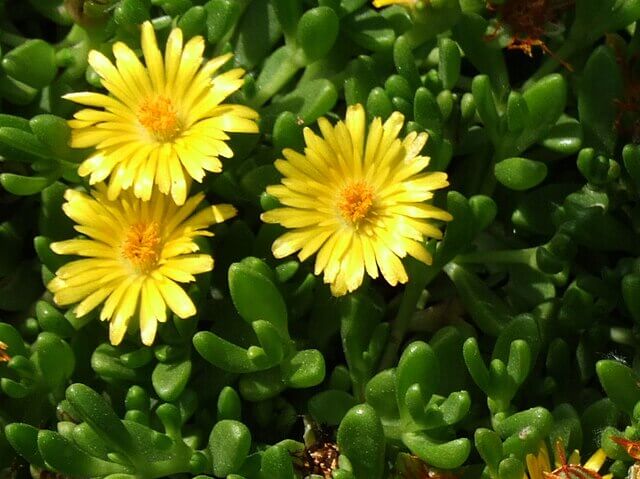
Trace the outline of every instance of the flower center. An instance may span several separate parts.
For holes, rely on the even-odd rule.
[[[122,254],[129,262],[133,268],[142,273],[148,273],[157,263],[160,253],[160,239],[158,225],[155,223],[139,223],[131,226],[122,245]]]
[[[158,97],[144,101],[139,109],[138,115],[138,119],[141,125],[158,141],[163,142],[172,140],[180,132],[180,123],[175,109],[171,101],[167,98],[163,96]]]
[[[338,207],[340,213],[345,220],[355,224],[367,215],[373,204],[373,190],[365,181],[359,181],[348,185],[341,191]]]

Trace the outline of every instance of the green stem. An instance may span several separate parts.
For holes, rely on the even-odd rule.
[[[524,85],[524,89],[539,79],[555,70],[561,61],[568,62],[571,56],[583,49],[590,47],[607,32],[615,31],[633,22],[637,17],[638,7],[629,5],[635,2],[617,2],[618,7],[612,10],[606,6],[606,2],[600,2],[602,7],[598,6],[599,11],[590,13],[577,11],[575,21],[566,40],[553,56],[548,58],[529,80]]]
[[[69,63],[65,69],[61,76],[61,80],[68,81],[73,81],[78,79],[84,77],[88,63],[88,54],[90,50],[97,49],[106,39],[107,34],[105,28],[93,28],[85,27],[75,24],[64,39],[56,46],[58,53],[57,59]]]
[[[251,0],[236,0],[237,6],[238,4],[239,13],[237,14],[237,18],[233,25],[222,37],[217,43],[214,50],[215,55],[221,55],[224,51],[224,49],[235,33],[238,26],[240,22],[239,21],[248,5],[251,3]]]
[[[362,403],[366,402],[365,394],[365,390],[367,381],[367,377],[358,372],[354,374],[351,374],[352,386],[352,392],[357,401]]]
[[[456,88],[466,91],[471,91],[472,82],[472,78],[467,76],[461,75],[460,76],[456,85]]]
[[[478,193],[483,195],[492,196],[493,193],[497,184],[497,181],[494,173],[494,169],[495,165],[499,160],[498,147],[496,147],[496,152],[486,165],[485,171],[483,172],[482,181],[480,185]]]
[[[412,13],[414,24],[413,28],[403,34],[412,49],[416,48],[429,41],[435,39],[437,35],[448,30],[454,26],[458,19],[461,12],[460,6],[458,0],[428,0],[424,9],[414,9]]]
[[[510,402],[503,399],[499,399],[488,397],[487,400],[488,407],[491,413],[492,419],[492,424],[494,428],[496,427],[495,420],[495,416],[499,413],[505,413],[509,411]]]
[[[408,266],[410,280],[405,289],[397,315],[392,325],[388,343],[380,363],[379,370],[388,369],[394,365],[399,350],[409,326],[422,292],[438,273],[440,269],[433,266],[429,267],[416,261],[412,261]]]
[[[578,45],[574,42],[568,41],[556,52],[554,52],[553,56],[548,56],[544,62],[536,72],[526,82],[523,87],[524,90],[543,77],[555,71],[560,64],[559,60],[567,62],[577,49]]]
[[[412,281],[405,289],[399,311],[393,323],[388,343],[380,364],[380,370],[388,369],[393,365],[403,339],[410,323],[412,315],[415,311],[418,300],[422,291],[426,285],[426,281]]]
[[[381,420],[386,439],[388,440],[401,442],[403,433],[419,431],[420,427],[409,417],[404,417],[401,413],[401,418],[390,420]]]
[[[417,22],[412,29],[404,33],[402,36],[406,38],[410,47],[412,50],[422,45],[434,37],[435,33],[429,28],[425,28],[423,24]]]
[[[19,46],[28,40],[28,39],[22,36],[15,34],[10,33],[6,31],[0,31],[0,43],[8,45],[12,47],[16,47]]]
[[[455,258],[456,263],[462,264],[469,263],[482,263],[505,264],[515,264],[520,263],[527,264],[531,264],[535,257],[536,248],[529,248],[527,249],[495,251],[484,251],[476,252],[460,255]]]

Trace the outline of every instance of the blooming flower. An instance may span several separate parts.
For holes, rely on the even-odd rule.
[[[100,77],[109,95],[91,92],[69,93],[64,98],[91,107],[79,110],[68,124],[73,128],[71,146],[79,148],[95,147],[96,151],[79,166],[80,176],[90,175],[90,183],[95,184],[109,178],[108,198],[114,200],[121,190],[132,188],[136,197],[149,201],[154,183],[163,194],[170,193],[178,205],[185,203],[190,178],[201,183],[206,171],[221,172],[222,166],[219,156],[229,158],[234,154],[225,142],[229,138],[226,132],[257,132],[257,113],[249,107],[232,104],[219,104],[242,86],[244,70],[236,68],[216,76],[215,72],[229,60],[231,55],[218,56],[202,65],[205,42],[201,36],[194,37],[183,46],[182,30],[176,28],[170,32],[163,61],[151,22],[142,24],[142,47],[146,68],[132,50],[120,41],[113,45],[115,65],[101,53],[94,50],[89,53],[89,63]]]
[[[575,450],[567,460],[564,451],[563,446],[559,443],[557,447],[558,462],[555,463],[556,468],[552,470],[548,450],[545,444],[542,442],[538,454],[528,454],[526,458],[528,476],[526,473],[523,479],[570,479],[574,478],[595,479],[612,479],[612,474],[601,476],[598,471],[601,469],[607,457],[605,453],[602,449],[598,449],[587,461],[583,466],[581,463],[579,451]]]
[[[158,322],[167,321],[166,306],[182,319],[196,314],[196,308],[187,294],[177,283],[187,283],[195,280],[193,275],[211,270],[214,261],[208,254],[196,254],[199,248],[193,239],[198,236],[213,236],[205,228],[236,215],[232,205],[210,206],[194,212],[205,196],[201,193],[191,197],[182,206],[178,206],[167,196],[155,193],[147,203],[135,198],[131,192],[122,192],[117,200],[112,201],[107,198],[106,186],[100,185],[90,195],[74,190],[66,190],[63,211],[78,224],[74,228],[87,237],[52,243],[51,248],[57,254],[81,256],[85,258],[72,261],[58,269],[56,276],[48,285],[58,306],[78,303],[74,313],[80,318],[104,302],[99,319],[110,321],[110,342],[115,345],[121,342],[132,318],[138,317],[143,344],[153,344]]]
[[[324,273],[324,283],[330,283],[333,294],[337,296],[353,291],[361,285],[365,272],[373,278],[378,278],[378,269],[391,285],[407,282],[408,277],[400,259],[408,254],[428,265],[433,260],[423,245],[424,237],[441,238],[442,234],[431,219],[450,220],[451,214],[424,202],[434,197],[432,191],[448,185],[446,172],[419,173],[429,164],[429,157],[418,156],[427,139],[427,134],[412,132],[402,141],[398,138],[404,119],[402,114],[395,111],[383,125],[380,118],[374,119],[367,134],[364,108],[360,105],[349,107],[345,122],[340,121],[334,127],[323,117],[318,122],[323,137],[314,134],[308,127],[304,131],[306,146],[304,155],[288,149],[282,151],[286,160],[277,160],[274,165],[284,176],[281,184],[268,187],[267,192],[277,198],[284,206],[262,213],[262,220],[268,223],[277,223],[292,230],[274,241],[272,250],[275,257],[281,258],[297,252],[301,262],[316,253],[315,274]]]

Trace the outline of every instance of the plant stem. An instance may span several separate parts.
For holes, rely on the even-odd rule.
[[[526,81],[523,88],[526,89],[541,78],[555,71],[560,64],[560,60],[567,62],[570,57],[575,53],[576,47],[575,42],[567,42],[552,56],[548,56],[540,67],[529,80]]]
[[[479,189],[479,193],[484,195],[491,196],[497,184],[497,181],[495,177],[494,170],[495,165],[497,162],[497,155],[493,155],[493,156],[486,165],[485,171],[483,172],[482,179]]]
[[[6,31],[0,31],[0,43],[3,43],[12,47],[16,47],[22,44],[28,40],[28,39],[19,35],[13,34]]]
[[[531,264],[535,254],[536,248],[529,248],[527,249],[495,251],[483,251],[464,254],[456,257],[455,261],[460,264],[471,263],[490,263],[515,264],[519,263],[526,264]]]
[[[232,26],[222,37],[220,40],[218,40],[214,50],[215,55],[221,55],[224,51],[225,46],[234,35],[240,23],[239,21],[235,21]],[[243,15],[245,10],[252,0],[236,0],[236,4],[238,9],[237,18],[239,19]]]
[[[434,265],[427,266],[417,261],[411,261],[408,265],[410,280],[405,289],[397,315],[393,322],[388,343],[380,363],[379,370],[389,369],[394,363],[400,347],[403,341],[413,315],[422,292],[438,273],[440,269]]]
[[[416,282],[412,282],[407,287],[404,292],[401,304],[397,315],[393,323],[388,344],[380,364],[380,370],[387,369],[393,365],[399,349],[409,325],[411,317],[414,311],[421,292],[427,284],[419,284]]]

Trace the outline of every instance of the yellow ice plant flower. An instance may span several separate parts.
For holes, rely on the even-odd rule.
[[[525,474],[523,479],[570,479],[574,478],[595,479],[612,479],[612,474],[601,476],[599,472],[603,465],[607,457],[603,449],[598,449],[582,466],[579,451],[574,450],[567,460],[565,456],[564,449],[560,443],[556,445],[557,459],[555,465],[555,469],[552,470],[549,453],[546,444],[542,443],[539,450],[538,454],[528,454],[526,458],[527,468],[528,474]]]
[[[235,68],[214,77],[216,71],[231,58],[230,54],[214,58],[203,64],[204,38],[196,36],[183,45],[182,31],[177,28],[172,30],[167,41],[164,59],[157,45],[154,29],[149,21],[142,25],[142,49],[146,67],[126,44],[117,41],[113,46],[115,65],[103,54],[94,50],[89,53],[89,63],[100,77],[109,95],[92,92],[69,93],[65,98],[89,107],[78,111],[69,123],[72,128],[71,146],[78,148],[95,147],[95,152],[79,166],[79,175],[89,177],[91,185],[109,178],[108,198],[114,200],[121,190],[133,189],[135,196],[146,201],[151,197],[154,183],[163,194],[170,193],[178,205],[185,203],[191,177],[201,183],[206,171],[221,172],[222,166],[219,157],[229,158],[234,154],[225,141],[229,139],[227,132],[256,133],[257,113],[249,107],[221,102],[242,86],[244,70]]]
[[[110,321],[110,342],[115,345],[120,344],[132,318],[138,318],[142,341],[146,345],[153,344],[158,322],[165,322],[167,318],[167,307],[182,319],[196,314],[194,303],[179,284],[195,281],[194,275],[213,269],[213,259],[207,254],[197,254],[199,248],[193,239],[198,236],[213,236],[206,228],[235,215],[236,211],[232,205],[209,206],[196,211],[203,199],[203,193],[192,196],[182,206],[177,206],[169,197],[155,192],[148,202],[137,199],[130,191],[124,192],[114,201],[108,200],[106,188],[102,183],[90,195],[74,190],[67,190],[63,210],[76,224],[75,229],[87,237],[52,243],[51,248],[55,253],[63,255],[77,255],[84,258],[71,261],[57,270],[56,276],[47,286],[54,294],[55,303],[62,306],[78,303],[74,311],[79,318],[103,304],[99,319]]]
[[[353,291],[361,285],[365,273],[376,279],[379,271],[390,284],[404,283],[409,279],[400,259],[409,255],[429,265],[433,259],[424,247],[425,238],[441,238],[442,234],[432,220],[450,221],[450,214],[425,202],[433,197],[433,191],[448,186],[446,172],[422,172],[429,163],[429,158],[420,155],[428,134],[412,132],[402,140],[398,138],[405,117],[396,111],[383,124],[380,118],[375,118],[367,131],[365,112],[360,104],[348,108],[345,122],[340,121],[334,127],[323,117],[318,122],[322,137],[307,128],[303,131],[306,144],[304,155],[289,149],[282,151],[285,158],[277,160],[274,164],[284,177],[281,184],[268,187],[267,192],[277,198],[283,206],[263,213],[262,220],[268,223],[278,223],[291,230],[277,239],[272,246],[274,257],[281,258],[297,252],[301,262],[316,253],[315,274],[324,273],[324,282],[331,284],[332,293],[337,296]]]

